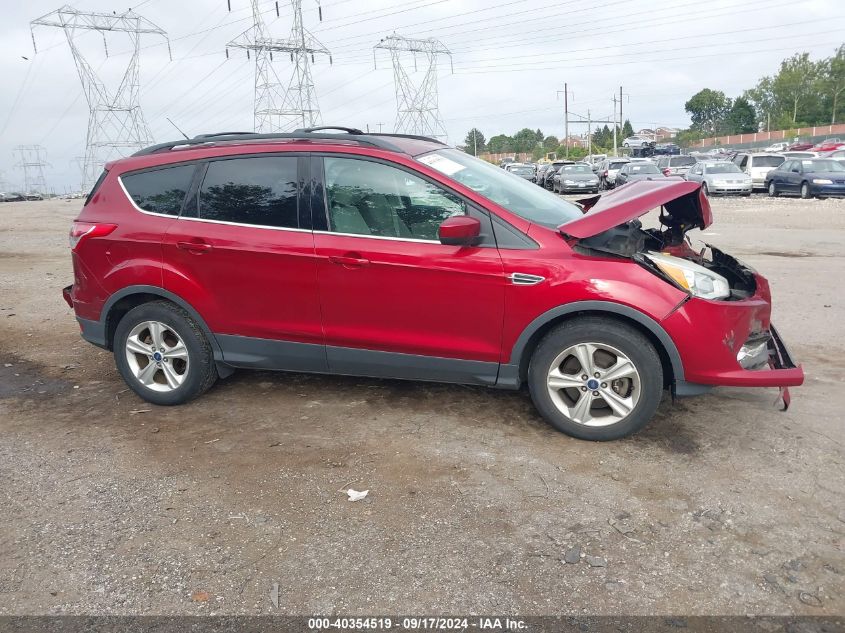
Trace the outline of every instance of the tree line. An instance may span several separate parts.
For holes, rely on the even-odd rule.
[[[756,85],[734,99],[727,97],[724,92],[706,88],[693,95],[684,105],[692,123],[690,128],[678,136],[682,140],[697,140],[698,138],[835,124],[845,119],[845,43],[829,58],[811,60],[809,53],[798,53],[782,61],[776,73],[759,79]]]

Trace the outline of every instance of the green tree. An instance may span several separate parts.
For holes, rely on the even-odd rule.
[[[845,89],[845,44],[842,44],[837,50],[834,56],[822,62],[822,73],[823,77],[821,82],[823,90],[830,101],[830,120],[832,125],[836,123],[839,113],[843,108],[840,100]]]
[[[630,121],[626,119],[622,128],[621,135],[622,139],[624,139],[634,135],[634,131]]]
[[[468,133],[464,141],[464,145],[467,152],[476,156],[485,151],[486,141],[482,132],[476,128],[472,128]]]
[[[720,132],[727,114],[731,106],[730,101],[723,92],[706,88],[693,95],[685,104],[685,109],[692,121],[692,128],[714,137]]]
[[[755,109],[758,121],[764,125],[766,131],[770,131],[771,118],[777,114],[777,104],[773,89],[773,82],[771,77],[762,77],[754,88],[747,90],[743,93],[743,97],[749,101]]]
[[[751,133],[756,130],[756,114],[753,107],[745,97],[739,97],[734,100],[730,110],[727,115],[726,120],[726,131],[730,134],[740,134]]]
[[[537,133],[528,128],[523,128],[514,135],[513,139],[515,152],[532,152],[537,146],[538,142]]]
[[[776,99],[782,107],[790,112],[792,124],[797,123],[799,110],[812,97],[817,97],[815,90],[820,74],[820,64],[811,60],[808,53],[801,53],[792,56],[782,62],[779,72],[774,78],[772,87]]]
[[[543,149],[547,152],[555,151],[555,150],[560,144],[560,140],[555,136],[551,135],[544,138],[543,141]]]
[[[512,138],[504,134],[500,134],[490,138],[487,144],[487,148],[490,153],[505,153],[514,151],[514,142]]]

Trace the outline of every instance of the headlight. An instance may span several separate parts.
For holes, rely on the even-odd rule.
[[[820,184],[825,185],[832,184],[832,180],[828,179],[813,179],[812,183],[816,184]]]
[[[699,265],[687,260],[655,252],[649,252],[645,254],[650,261],[675,282],[694,296],[706,299],[724,299],[730,296],[730,290],[728,282],[725,278]]]
[[[566,179],[565,181],[564,179],[564,184],[570,185],[575,184],[575,181],[570,179]]]

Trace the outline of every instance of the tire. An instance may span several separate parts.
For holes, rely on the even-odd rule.
[[[775,185],[774,181],[770,181],[768,187],[768,193],[769,197],[776,197],[780,194],[777,190],[776,183]]]
[[[662,366],[657,351],[648,339],[636,329],[613,319],[598,317],[586,317],[565,322],[551,330],[539,343],[531,357],[528,375],[528,386],[533,401],[540,414],[557,430],[580,439],[599,441],[613,440],[628,436],[642,429],[652,418],[661,400],[664,383]],[[636,377],[625,378],[608,383],[601,383],[601,375],[620,361],[622,356],[634,367]],[[583,365],[570,350],[583,348],[584,344],[593,344],[597,351],[591,355],[596,364],[593,369],[599,371],[599,378],[583,373]],[[561,380],[577,385],[554,390],[549,386],[550,374],[557,363],[562,363],[558,369]],[[611,409],[602,396],[606,391],[618,395],[624,392],[628,396],[618,400],[617,407],[625,406],[626,412],[623,416],[615,409]],[[577,405],[583,397],[587,398],[586,420],[577,421],[578,413]],[[588,380],[583,382],[582,375],[588,375]]]
[[[800,195],[802,199],[809,199],[813,197],[810,192],[808,183],[806,181],[801,184]]]
[[[167,301],[154,301],[133,308],[121,319],[116,328],[113,345],[116,366],[129,387],[143,399],[154,404],[167,406],[185,403],[207,391],[216,381],[218,376],[211,345],[200,327],[185,310]],[[154,353],[152,343],[155,339],[159,341],[159,352],[155,359],[151,356],[147,358],[147,348]],[[147,368],[152,367],[151,373]]]

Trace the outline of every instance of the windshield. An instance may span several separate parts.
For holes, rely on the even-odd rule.
[[[592,169],[587,165],[567,165],[562,168],[560,173],[567,174],[593,174]]]
[[[534,173],[534,169],[532,167],[524,166],[516,166],[511,168],[508,170],[512,173],[523,175],[521,174],[529,175]]]
[[[613,170],[617,170],[628,163],[630,161],[622,161],[620,162],[613,162],[609,163],[608,168],[608,169]]]
[[[673,166],[683,166],[692,165],[697,162],[695,158],[690,156],[678,156],[670,159],[670,164]]]
[[[816,160],[810,161],[804,160],[802,164],[805,172],[821,173],[824,172],[845,172],[845,167],[839,162],[835,160]]]
[[[722,163],[718,164],[706,165],[706,172],[709,174],[721,174],[738,173],[742,173],[738,166],[733,163]]]
[[[780,156],[753,156],[752,159],[754,167],[776,167],[783,163],[786,157]]]
[[[448,176],[513,213],[529,221],[550,228],[555,228],[582,215],[581,208],[516,175],[455,149],[442,149],[417,157],[418,161]]]
[[[629,173],[634,174],[655,174],[660,173],[656,165],[652,164],[642,163],[643,164],[638,163],[636,164],[632,164],[629,168]]]

